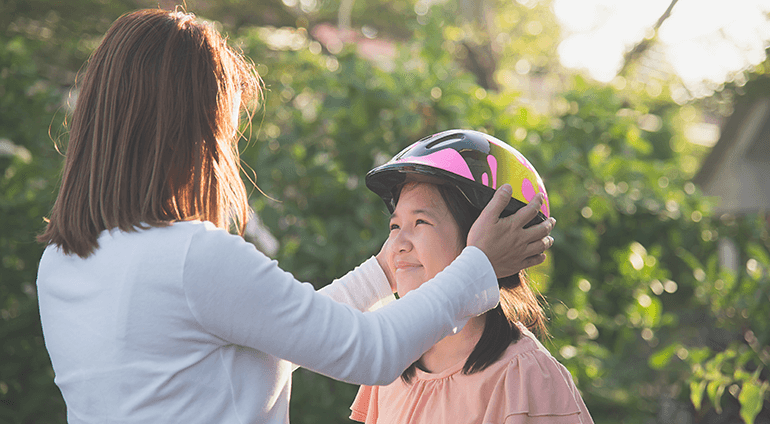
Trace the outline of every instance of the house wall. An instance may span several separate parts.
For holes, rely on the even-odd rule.
[[[735,139],[730,148],[726,150],[708,179],[702,186],[704,193],[720,199],[716,209],[716,213],[746,213],[770,210],[770,155],[766,154],[770,149],[770,139],[767,132],[770,128],[770,98],[760,98],[753,104],[741,123]]]

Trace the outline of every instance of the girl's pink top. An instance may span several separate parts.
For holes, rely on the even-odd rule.
[[[499,360],[483,370],[469,375],[462,373],[465,360],[439,373],[433,374],[418,370],[410,385],[399,379],[387,386],[361,386],[351,408],[351,419],[369,424],[433,424],[437,423],[476,424],[593,424],[592,419],[567,369],[554,358],[530,332],[520,325],[523,337],[507,349]]]

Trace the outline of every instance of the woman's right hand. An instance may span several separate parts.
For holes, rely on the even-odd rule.
[[[492,264],[498,278],[509,276],[529,267],[542,263],[545,259],[545,250],[551,247],[554,241],[550,234],[556,220],[552,217],[541,223],[525,229],[525,225],[536,216],[543,203],[543,195],[539,194],[526,206],[509,216],[500,219],[501,213],[510,200],[512,191],[510,186],[506,184],[497,190],[493,198],[485,208],[471,228],[468,237],[467,244],[478,248],[484,252]]]

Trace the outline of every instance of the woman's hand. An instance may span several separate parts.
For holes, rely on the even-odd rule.
[[[508,217],[500,218],[500,214],[511,199],[512,189],[507,183],[497,190],[494,196],[470,229],[467,244],[471,246],[475,246],[483,251],[491,262],[498,278],[512,275],[526,268],[542,263],[545,259],[544,251],[552,246],[554,239],[549,235],[555,224],[555,218],[550,218],[537,225],[524,229],[525,225],[536,216],[543,203],[543,194],[538,194],[529,204]]]
[[[388,236],[380,251],[376,256],[378,263],[384,272],[387,278],[392,292],[395,293],[397,289],[395,278],[392,273],[391,269],[387,262],[386,256],[386,252],[388,248],[388,244],[390,239]]]

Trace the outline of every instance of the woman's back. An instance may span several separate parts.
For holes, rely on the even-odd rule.
[[[239,422],[238,416],[251,418],[258,411],[284,413],[288,407],[274,404],[277,392],[289,390],[290,364],[265,354],[244,353],[250,348],[234,345],[206,330],[195,315],[196,292],[190,290],[196,279],[184,275],[186,261],[206,258],[188,258],[188,249],[194,237],[213,229],[211,225],[195,222],[183,222],[168,226],[133,232],[105,231],[99,237],[99,247],[87,260],[75,255],[64,255],[55,247],[49,246],[41,260],[38,288],[45,339],[56,374],[56,381],[69,405],[69,422],[99,422],[102,414],[111,420],[139,422],[164,416],[173,417],[169,422]],[[271,386],[275,381],[279,383],[278,390]]]

